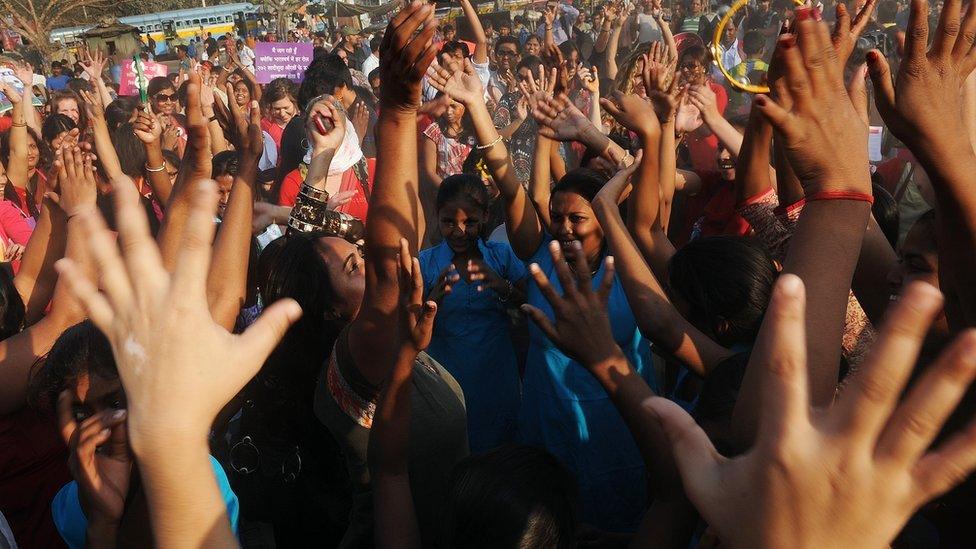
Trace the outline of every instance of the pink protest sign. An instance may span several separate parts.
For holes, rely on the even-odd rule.
[[[311,62],[313,57],[313,45],[309,43],[282,43],[260,42],[255,45],[255,76],[258,83],[265,84],[276,78],[285,78],[300,83],[303,79],[305,70]]]
[[[139,84],[137,81],[137,72],[132,60],[127,60],[122,62],[119,95],[124,96],[139,96]],[[149,79],[159,76],[167,77],[168,71],[166,65],[159,63],[148,61],[143,61],[143,79],[142,86],[147,88]]]

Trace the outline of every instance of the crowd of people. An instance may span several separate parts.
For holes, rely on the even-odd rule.
[[[730,6],[702,0],[539,4],[540,16],[484,25],[470,0],[460,0],[462,21],[438,21],[432,3],[404,3],[376,36],[345,28],[335,46],[318,43],[300,85],[283,78],[259,85],[245,43],[225,36],[223,54],[206,60],[183,48],[179,73],[149,80],[146,101],[119,94],[103,51],[86,51],[76,67],[55,65],[41,102],[30,63],[4,61],[22,85],[0,81],[11,107],[0,126],[0,547],[717,547],[963,547],[976,541],[976,391],[976,184],[976,2],[865,0],[805,5],[764,0],[732,14],[715,49],[708,46]],[[886,137],[868,147],[876,127]]]

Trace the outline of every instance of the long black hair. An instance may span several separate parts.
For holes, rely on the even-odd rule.
[[[755,239],[732,236],[714,236],[697,239],[678,250],[671,258],[668,281],[672,292],[676,293],[689,305],[688,320],[707,333],[712,334],[721,345],[730,346],[738,343],[751,344],[756,339],[779,269],[765,246]],[[724,329],[717,329],[722,320],[725,324]]]
[[[485,548],[507,547],[512,548],[568,548],[576,546],[576,503],[577,493],[575,479],[555,457],[544,450],[526,446],[505,446],[486,453],[465,458],[455,466],[450,480],[443,538],[445,547]]]
[[[101,331],[93,325],[89,319],[67,329],[58,338],[47,355],[36,364],[29,383],[28,401],[34,408],[54,410],[60,393],[83,376],[95,375],[106,380],[118,379],[118,371],[110,343]]]
[[[293,298],[302,306],[303,315],[288,331],[269,359],[268,364],[283,363],[291,372],[291,378],[304,380],[303,396],[311,398],[315,376],[329,353],[340,331],[351,319],[341,319],[335,311],[335,304],[340,300],[326,266],[316,247],[316,236],[295,233],[275,240],[263,250],[258,260],[257,277],[260,295],[265,308],[281,298]]]

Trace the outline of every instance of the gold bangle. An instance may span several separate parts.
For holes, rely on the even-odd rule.
[[[481,145],[477,145],[475,150],[486,150],[491,148],[501,142],[503,138],[500,134],[496,139],[491,142],[487,144]]]
[[[26,127],[28,123],[24,122],[20,123],[12,122],[12,127]]]
[[[153,168],[148,165],[148,163],[146,163],[144,167],[145,167],[146,171],[155,173],[163,171],[165,168],[165,163],[157,168]]]

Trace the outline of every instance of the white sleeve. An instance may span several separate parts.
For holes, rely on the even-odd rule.
[[[476,63],[472,61],[472,65],[475,71],[482,83],[483,87],[487,88],[489,84],[491,76],[491,72],[489,68],[489,61],[482,64]]]
[[[277,165],[277,158],[278,154],[277,147],[273,139],[268,132],[262,131],[263,141],[263,150],[261,158],[259,161],[258,170],[263,171],[273,168]]]

